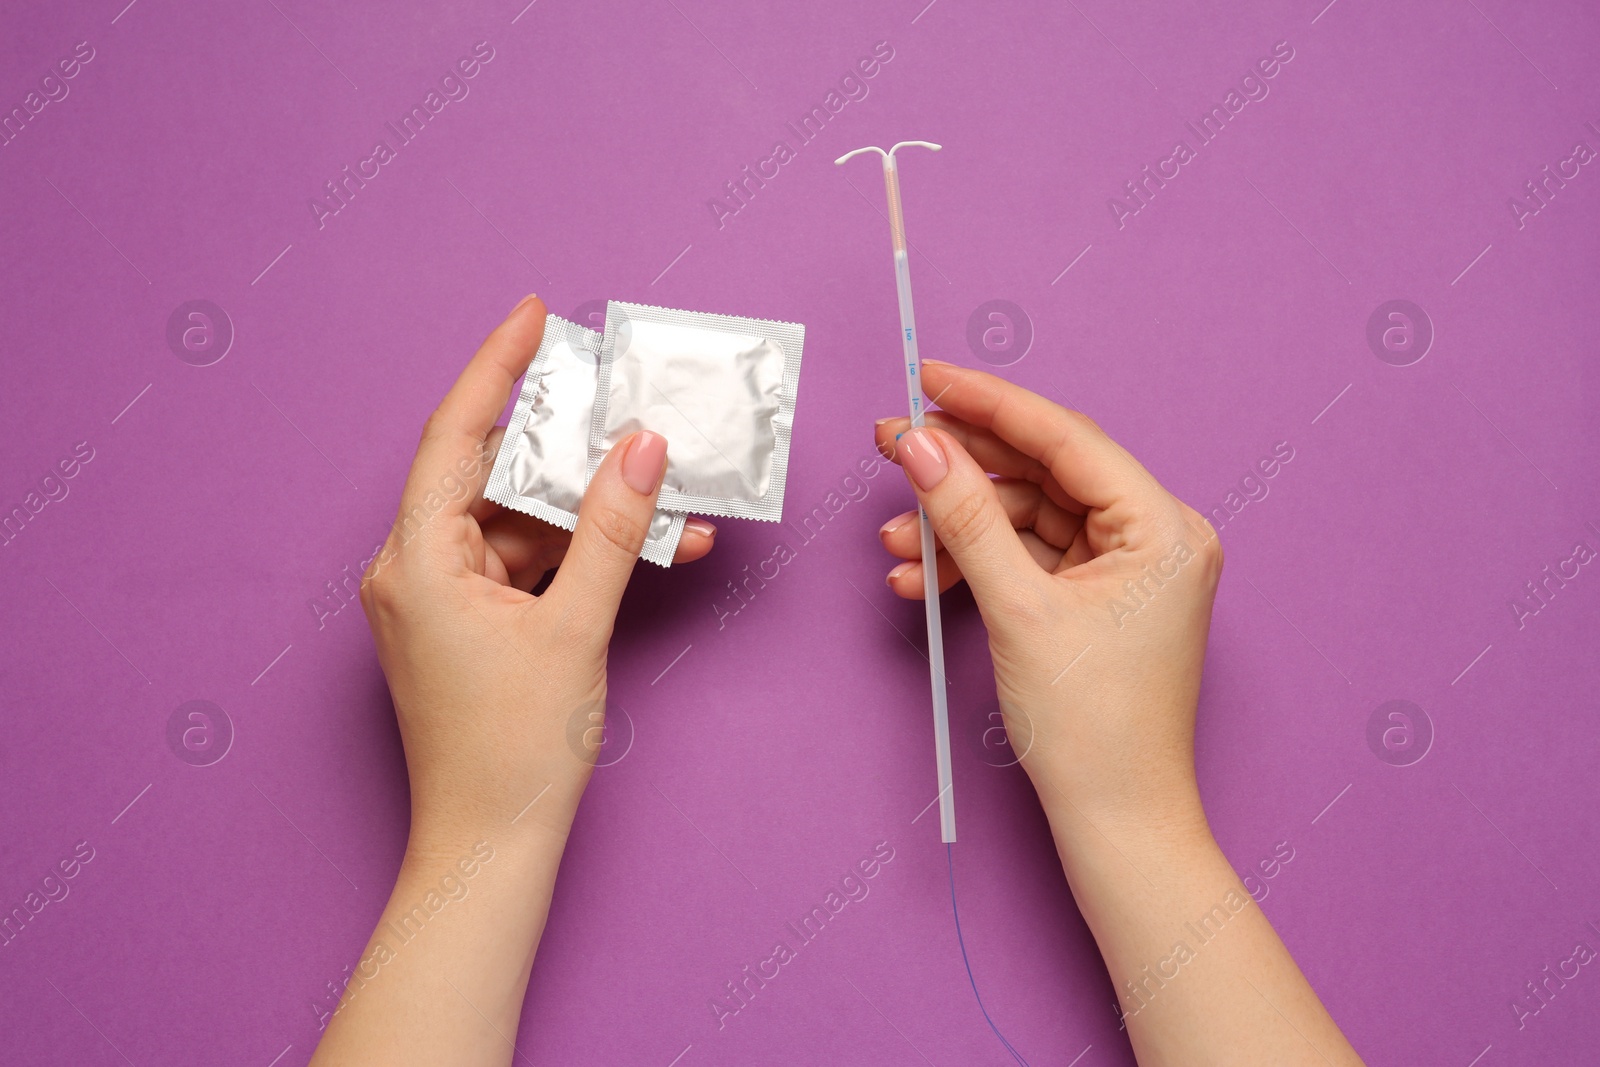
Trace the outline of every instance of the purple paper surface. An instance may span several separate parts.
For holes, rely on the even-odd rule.
[[[300,0],[214,5],[113,1],[12,4],[0,18],[0,244],[3,652],[0,656],[0,910],[16,909],[84,841],[93,859],[0,947],[0,1063],[305,1063],[333,982],[353,964],[387,895],[406,833],[406,776],[386,688],[347,578],[383,539],[423,421],[482,337],[529,290],[565,315],[607,298],[804,322],[807,335],[784,525],[724,520],[713,557],[689,567],[637,568],[612,649],[611,691],[633,733],[625,757],[596,773],[567,853],[517,1043],[532,1064],[1002,1063],[957,952],[937,818],[921,609],[888,593],[876,527],[913,500],[898,470],[860,477],[875,417],[904,410],[893,286],[877,167],[831,160],[857,146],[926,137],[946,149],[901,160],[924,355],[985,367],[1089,413],[1219,528],[1229,556],[1214,619],[1197,739],[1202,788],[1218,839],[1243,874],[1286,844],[1295,857],[1260,885],[1263,907],[1369,1064],[1593,1063],[1600,1037],[1600,971],[1592,966],[1534,1000],[1526,985],[1600,938],[1596,763],[1600,569],[1576,549],[1600,550],[1596,389],[1600,117],[1593,4],[1488,0],[979,5],[962,0],[755,6],[704,1],[320,5]],[[1031,787],[984,742],[996,698],[971,596],[945,597],[960,839],[954,858],[972,967],[993,1017],[1031,1063],[1130,1064],[1107,975],[1068,892]],[[710,1005],[881,841],[895,852],[870,888],[721,1026]],[[209,747],[169,740],[172,722],[207,722]],[[773,579],[744,585],[782,542],[795,553]]]

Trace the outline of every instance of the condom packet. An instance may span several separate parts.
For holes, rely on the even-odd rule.
[[[484,494],[489,499],[569,531],[576,529],[578,509],[590,472],[586,467],[587,447],[597,386],[598,356],[603,336],[555,315],[547,315],[541,345],[525,376]],[[670,566],[687,518],[683,512],[659,508],[652,521],[640,557],[664,567]]]
[[[661,433],[669,442],[667,466],[658,505],[676,511],[777,522],[781,517],[804,335],[802,324],[669,309],[613,300],[608,302],[586,465],[591,478],[607,451],[637,429]]]

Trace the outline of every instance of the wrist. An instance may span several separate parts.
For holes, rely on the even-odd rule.
[[[1043,778],[1035,781],[1059,854],[1070,878],[1076,865],[1107,853],[1141,869],[1165,867],[1181,857],[1199,858],[1218,850],[1193,780],[1164,786],[1122,791],[1114,795],[1062,789],[1053,779]]]
[[[1138,929],[1154,916],[1166,915],[1195,894],[1217,896],[1238,885],[1238,879],[1203,820],[1151,821],[1133,825],[1091,824],[1076,811],[1050,820],[1059,860],[1079,910],[1102,947],[1122,929]]]
[[[566,775],[553,780],[532,781],[514,791],[501,791],[492,796],[470,795],[434,795],[432,791],[414,790],[406,855],[427,862],[452,860],[484,840],[497,849],[543,852],[553,848],[558,856],[563,849],[589,775]]]
[[[507,896],[516,899],[538,897],[537,887],[553,885],[565,848],[568,827],[552,827],[548,822],[532,820],[530,815],[513,824],[503,819],[494,824],[479,819],[441,818],[413,821],[397,880],[397,887],[410,886],[413,892],[466,882],[483,899]]]

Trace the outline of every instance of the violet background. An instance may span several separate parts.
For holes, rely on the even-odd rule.
[[[786,514],[809,512],[871,452],[871,419],[903,408],[891,273],[877,168],[831,161],[856,146],[929,137],[947,148],[903,159],[924,354],[977,365],[1018,356],[968,347],[968,316],[993,298],[1021,307],[1033,344],[1000,374],[1088,411],[1181,497],[1209,511],[1281,440],[1295,457],[1221,532],[1229,554],[1214,621],[1197,742],[1204,793],[1220,841],[1240,869],[1292,846],[1262,905],[1369,1064],[1588,1062],[1600,1037],[1600,975],[1587,968],[1519,1031],[1510,1002],[1581,940],[1600,948],[1595,765],[1600,579],[1588,566],[1520,629],[1509,604],[1581,539],[1600,549],[1595,364],[1600,174],[1591,163],[1519,230],[1507,200],[1583,141],[1600,147],[1594,6],[1489,0],[979,5],[963,0],[777,5],[697,1],[209,4],[11,4],[0,18],[0,108],[8,112],[80,40],[97,55],[0,155],[1,510],[9,513],[80,440],[95,457],[1,552],[0,908],[12,909],[80,839],[97,855],[0,955],[0,1062],[304,1064],[317,1039],[316,1005],[357,955],[386,896],[405,839],[406,780],[388,696],[358,607],[319,621],[310,603],[384,538],[421,423],[483,335],[529,290],[563,313],[606,297],[804,322],[808,330]],[[876,528],[912,498],[890,469],[805,545],[791,527],[726,520],[709,561],[635,574],[614,646],[611,692],[636,729],[627,757],[596,774],[572,839],[517,1043],[527,1063],[1002,1063],[957,954],[936,819],[915,819],[935,793],[919,609],[888,594]],[[980,739],[995,697],[971,597],[947,596],[960,839],[954,856],[973,968],[996,1020],[1032,1063],[1131,1064],[1108,979],[1062,879],[1038,806],[1020,770],[987,765]],[[896,858],[796,961],[719,1031],[708,1002],[881,840]],[[495,57],[410,145],[320,230],[306,204],[480,40]],[[1107,202],[1283,39],[1295,58],[1121,230]],[[220,304],[238,334],[225,359],[195,368],[167,347],[167,316],[191,298]],[[1391,367],[1367,346],[1367,318],[1391,298],[1420,304],[1437,334],[1421,362]],[[190,767],[167,746],[168,717],[195,698],[222,706],[237,735],[220,763]],[[1367,746],[1368,718],[1391,698],[1419,704],[1435,733],[1425,759],[1395,767]],[[811,145],[786,130],[882,40],[895,55]],[[782,138],[798,155],[720,229],[707,203]],[[719,629],[729,587],[782,540],[799,556]]]

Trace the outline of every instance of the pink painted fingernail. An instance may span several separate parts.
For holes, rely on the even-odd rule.
[[[880,528],[880,537],[886,537],[902,527],[909,521],[917,517],[917,512],[907,512],[888,521]]]
[[[902,466],[906,469],[917,486],[925,492],[934,489],[948,473],[948,463],[943,451],[930,433],[926,429],[918,428],[902,436],[899,442]]]
[[[915,564],[908,561],[898,565],[889,572],[886,578],[886,584],[892,584],[894,580],[908,572]]]
[[[685,524],[685,531],[691,531],[707,538],[714,538],[717,528],[711,523],[698,518],[689,518]]]
[[[649,431],[639,431],[628,444],[621,463],[621,474],[624,481],[639,494],[654,496],[663,474],[668,442],[663,436]]]

